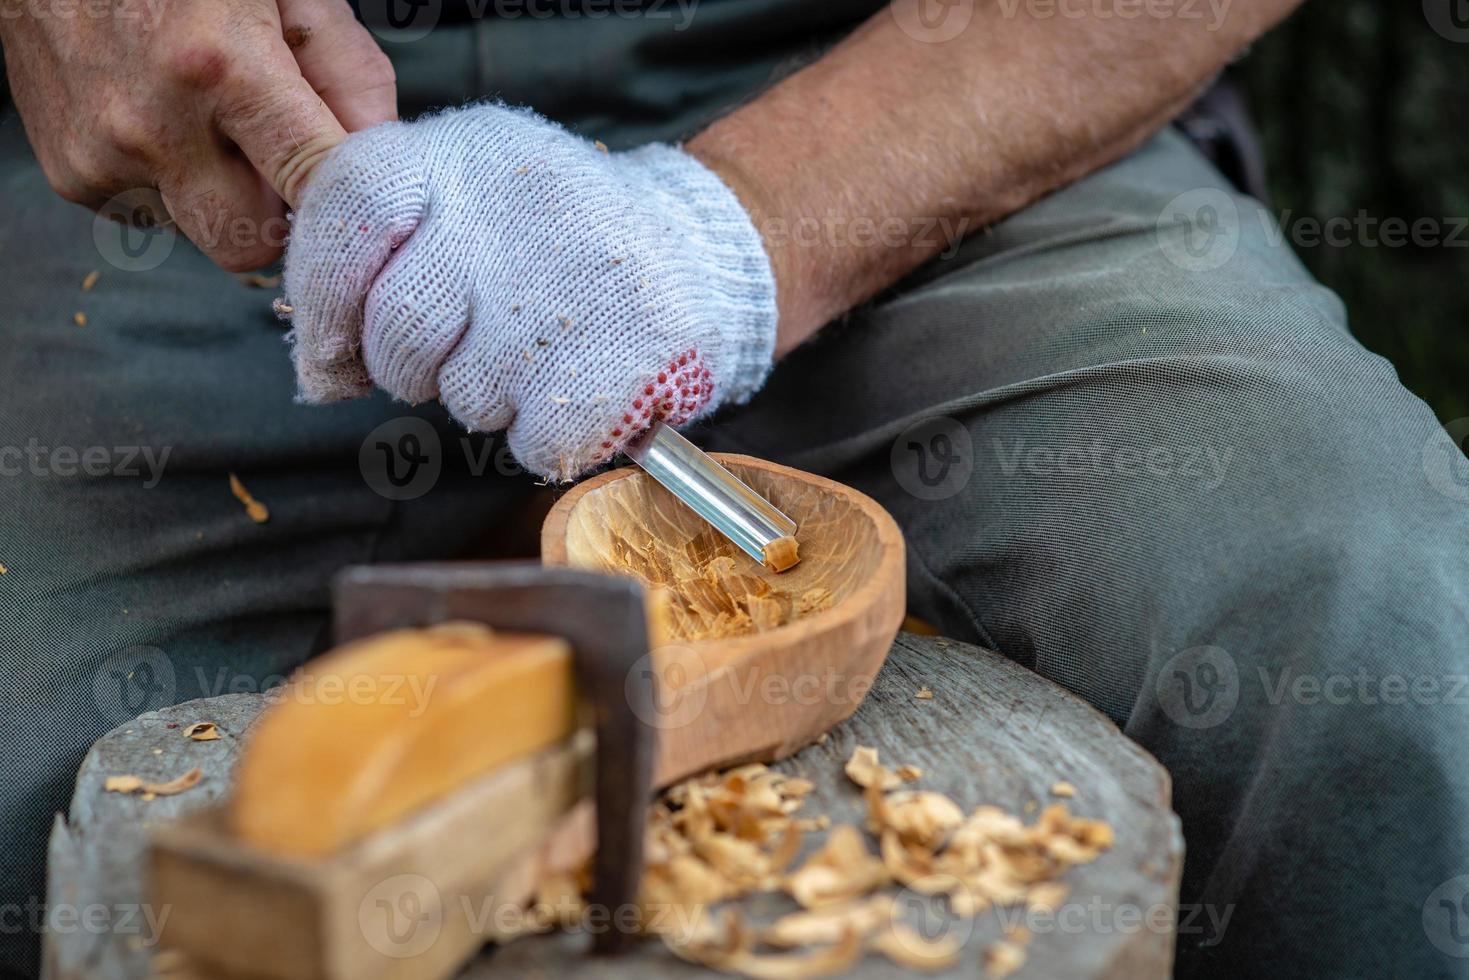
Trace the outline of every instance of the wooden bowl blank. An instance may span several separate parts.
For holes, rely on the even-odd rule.
[[[797,522],[801,562],[780,575],[754,562],[643,472],[632,467],[601,474],[571,489],[553,508],[542,526],[542,562],[633,575],[650,588],[657,621],[653,666],[659,681],[659,756],[655,776],[661,786],[707,768],[788,756],[852,713],[867,692],[903,619],[905,605],[903,537],[894,521],[875,501],[839,483],[751,457],[719,454],[716,458]]]

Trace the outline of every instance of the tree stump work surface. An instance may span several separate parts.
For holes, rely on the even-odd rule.
[[[1116,845],[1094,862],[1070,869],[1061,880],[1070,888],[1064,904],[1052,914],[1000,908],[968,920],[945,917],[939,904],[924,900],[908,921],[966,939],[966,950],[944,977],[983,976],[981,950],[1001,937],[1002,924],[1020,922],[1033,933],[1018,978],[1150,978],[1170,975],[1183,846],[1178,818],[1171,812],[1168,774],[1147,753],[1124,737],[1107,718],[1069,693],[997,654],[953,641],[900,633],[871,692],[855,714],[830,732],[830,736],[773,767],[816,783],[799,816],[829,815],[833,825],[865,823],[862,792],[846,778],[842,768],[857,745],[875,746],[886,766],[917,765],[925,775],[908,787],[945,793],[966,811],[991,803],[1032,822],[1060,780],[1075,786],[1075,797],[1064,800],[1078,815],[1106,820],[1116,831]],[[51,907],[137,909],[126,928],[115,912],[110,929],[55,929],[45,936],[44,976],[52,980],[141,980],[147,975],[159,918],[168,911],[145,908],[142,860],[149,825],[216,802],[228,790],[240,743],[263,705],[262,695],[228,695],[186,703],[144,715],[97,740],[79,770],[69,816],[56,821],[50,844],[48,899]],[[483,954],[463,972],[462,980],[534,977],[609,980],[691,977],[709,973],[678,959],[655,940],[625,958],[586,960],[589,937],[573,932],[526,938]],[[103,790],[107,776],[132,773],[149,780],[169,780],[198,765],[204,780],[185,793],[148,799]],[[762,922],[796,908],[784,895],[759,895],[741,902],[749,918]],[[858,978],[890,977],[904,972],[884,958],[871,953],[847,975]],[[195,743],[181,734],[196,721],[213,721],[220,728],[220,740]],[[794,868],[827,837],[810,833]],[[915,697],[926,686],[933,699]]]

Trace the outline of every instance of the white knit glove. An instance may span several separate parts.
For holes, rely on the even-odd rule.
[[[326,402],[365,394],[374,383],[412,404],[438,397],[466,427],[488,431],[508,430],[510,448],[524,467],[551,479],[570,479],[608,459],[657,417],[678,426],[727,403],[744,401],[760,387],[772,362],[776,317],[774,278],[759,235],[736,196],[699,161],[676,147],[657,144],[613,155],[527,110],[482,104],[409,123],[389,123],[349,136],[314,173],[293,221],[285,268],[286,303],[293,312],[292,349],[302,401]]]

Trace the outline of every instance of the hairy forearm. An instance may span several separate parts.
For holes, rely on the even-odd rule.
[[[1301,0],[1226,0],[1219,6],[1115,0],[951,0],[950,16],[970,16],[960,31],[922,28],[916,6],[934,0],[896,0],[831,52],[693,138],[687,148],[724,177],[750,210],[765,240],[776,276],[780,312],[778,352],[787,352],[828,322],[943,250],[954,237],[976,229],[1121,156],[1171,119],[1230,58],[1293,9]]]

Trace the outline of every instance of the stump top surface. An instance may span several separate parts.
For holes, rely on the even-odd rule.
[[[958,642],[902,633],[863,705],[825,739],[772,766],[816,785],[798,816],[828,815],[833,823],[864,824],[862,792],[847,779],[842,768],[857,745],[874,746],[886,766],[916,765],[925,775],[907,788],[941,791],[967,812],[982,804],[996,805],[1032,823],[1040,809],[1057,800],[1050,790],[1060,780],[1074,785],[1071,811],[1112,824],[1116,845],[1092,864],[1071,868],[1061,880],[1070,888],[1066,903],[1053,919],[992,910],[965,924],[937,918],[966,939],[966,951],[946,976],[982,976],[981,950],[1000,937],[1002,922],[1020,920],[1033,932],[1019,977],[1165,977],[1171,972],[1172,923],[1184,851],[1178,818],[1170,810],[1168,775],[1146,752],[1124,737],[1108,719],[1073,695],[997,654]],[[146,828],[159,820],[210,804],[227,791],[240,742],[265,701],[259,694],[196,700],[141,716],[99,739],[80,767],[68,821],[58,819],[51,845],[49,894],[52,902],[139,902]],[[621,960],[585,960],[586,935],[530,937],[484,954],[464,971],[464,980],[538,976],[618,980],[708,975],[651,941]],[[47,975],[56,980],[83,975],[101,980],[129,980],[146,976],[148,949],[129,936],[47,937]],[[130,773],[149,779],[170,779],[196,765],[204,771],[200,785],[179,795],[145,800],[103,790],[106,776]],[[765,921],[796,907],[782,896],[760,895],[741,902],[750,918]],[[884,958],[871,954],[847,976],[876,979],[901,972]],[[195,721],[214,721],[223,735],[217,742],[191,742],[179,733]],[[797,864],[827,836],[810,834]],[[933,692],[931,701],[915,697],[922,687]]]

